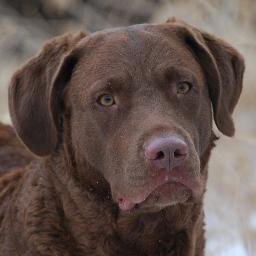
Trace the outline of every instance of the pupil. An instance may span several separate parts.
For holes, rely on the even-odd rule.
[[[187,89],[187,85],[183,84],[181,84],[179,88],[179,89],[181,92],[185,92]]]
[[[110,95],[106,95],[103,97],[103,101],[105,105],[108,105],[112,103],[112,97]]]
[[[111,97],[107,96],[105,97],[105,101],[110,102],[111,101]]]

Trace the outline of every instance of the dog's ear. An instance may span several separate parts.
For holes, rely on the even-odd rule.
[[[200,64],[205,74],[209,89],[209,94],[212,102],[214,118],[216,124],[219,130],[224,134],[228,136],[233,136],[235,130],[232,118],[232,114],[240,96],[242,88],[242,83],[245,66],[243,57],[231,45],[216,37],[189,25],[182,21],[176,20],[175,18],[171,18],[167,21],[172,27],[180,38],[182,38]]]
[[[58,116],[57,118],[58,107],[60,103],[60,98],[66,83],[70,77],[77,58],[74,52],[75,47],[81,39],[85,37],[86,33],[79,33],[77,34],[68,34],[55,38],[46,44],[39,55],[29,61],[19,70],[13,75],[9,89],[9,106],[11,118],[15,129],[18,135],[25,145],[35,154],[39,156],[46,156],[50,154],[56,146],[57,142]],[[63,84],[55,83],[60,67],[65,62],[66,72],[62,78]]]

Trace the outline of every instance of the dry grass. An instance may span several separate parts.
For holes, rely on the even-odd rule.
[[[206,196],[207,234],[208,239],[207,248],[207,255],[230,256],[254,256],[256,249],[256,160],[255,156],[256,148],[256,105],[255,101],[256,95],[256,87],[254,83],[256,79],[255,65],[256,55],[256,33],[253,25],[256,20],[256,3],[252,0],[222,0],[167,1],[153,12],[152,21],[164,21],[167,17],[175,16],[213,33],[225,39],[237,47],[245,57],[246,63],[246,70],[243,95],[234,116],[237,129],[235,139],[229,139],[222,136],[214,153],[210,165],[210,173],[208,191]],[[52,35],[48,25],[41,20],[37,20],[39,26],[34,24],[35,20],[23,19],[9,10],[0,16],[0,96],[0,121],[10,122],[7,107],[7,85],[13,71],[26,59],[31,56],[42,46],[43,42]],[[79,24],[68,23],[66,27],[69,31],[83,26]],[[19,45],[23,45],[23,51],[19,52]],[[15,48],[16,52],[10,51]],[[67,4],[73,1],[69,0]]]

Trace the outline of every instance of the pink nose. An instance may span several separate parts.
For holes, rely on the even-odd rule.
[[[147,160],[149,160],[153,167],[157,169],[163,169],[167,171],[171,171],[172,169],[181,165],[182,165],[188,154],[188,148],[187,144],[183,140],[176,136],[170,136],[168,137],[159,137],[152,140],[147,143],[145,147],[145,156]]]

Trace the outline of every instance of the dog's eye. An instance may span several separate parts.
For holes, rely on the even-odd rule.
[[[115,103],[113,96],[109,94],[104,94],[100,96],[98,100],[98,103],[103,106],[108,107],[114,105],[112,104],[116,104]]]
[[[190,83],[186,82],[181,82],[177,84],[176,93],[179,94],[185,94],[189,92],[191,88],[192,87]]]

